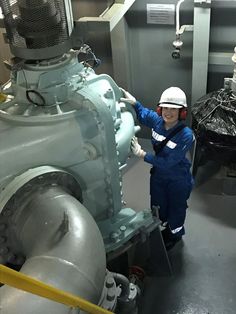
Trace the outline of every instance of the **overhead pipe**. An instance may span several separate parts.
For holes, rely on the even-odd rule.
[[[176,38],[174,42],[173,40],[173,46],[175,49],[172,53],[172,57],[175,59],[179,59],[180,57],[180,50],[183,45],[183,41],[180,38],[180,37],[184,32],[185,31],[193,31],[193,25],[182,25],[180,28],[180,8],[181,4],[186,0],[179,0],[176,6]]]
[[[180,16],[179,18],[180,12],[180,5],[186,0],[179,0],[176,6],[176,35],[179,35],[180,33]]]

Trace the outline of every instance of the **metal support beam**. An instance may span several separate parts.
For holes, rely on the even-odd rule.
[[[75,38],[84,38],[88,43],[91,38],[101,38],[100,41],[103,39],[104,47],[106,43],[106,46],[111,50],[112,58],[112,72],[114,72],[110,74],[116,81],[119,85],[125,88],[129,89],[130,79],[130,72],[128,47],[127,32],[128,27],[125,19],[123,18],[125,14],[135,1],[136,0],[116,0],[114,4],[109,8],[102,13],[99,17],[84,17],[79,19],[76,23],[76,34]]]
[[[207,86],[208,63],[209,51],[210,24],[211,7],[210,9],[211,0],[194,0],[195,5],[194,10],[194,25],[193,48],[193,55],[192,78],[192,104],[196,102],[198,98],[206,94]]]
[[[109,28],[111,32],[114,28],[119,22],[123,17],[128,10],[133,4],[136,0],[116,0],[114,4],[107,10],[98,17],[86,17],[80,18],[78,22],[81,23],[92,23],[96,28],[96,24],[101,23],[99,24],[104,23],[109,25]]]
[[[111,44],[112,54],[113,74],[114,78],[118,85],[121,86],[126,89],[130,90],[131,86],[130,87],[131,77],[130,70],[129,55],[129,51],[128,42],[127,35],[128,37],[127,30],[128,26],[127,25],[126,19],[122,19],[114,29],[112,30],[111,35]]]
[[[209,60],[208,65],[209,63],[208,72],[227,73],[233,73],[234,65],[232,61],[232,53],[220,52],[210,52],[209,55]]]
[[[215,8],[224,8],[222,9],[231,8],[236,8],[236,1],[234,0],[216,0],[212,2],[212,7]]]
[[[209,55],[209,64],[216,65],[229,65],[233,67],[232,57],[232,53],[220,52],[210,52]]]

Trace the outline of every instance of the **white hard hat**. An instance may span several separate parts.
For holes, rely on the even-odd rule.
[[[170,87],[163,92],[160,98],[159,104],[157,104],[161,107],[178,108],[187,108],[187,104],[186,97],[185,93],[179,88],[177,87]]]

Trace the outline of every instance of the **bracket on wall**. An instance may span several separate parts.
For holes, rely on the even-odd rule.
[[[211,0],[194,0],[194,6],[197,7],[202,7],[206,8],[209,7],[207,8],[211,7]]]

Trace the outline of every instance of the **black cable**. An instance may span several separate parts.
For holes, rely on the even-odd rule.
[[[45,106],[46,104],[45,98],[37,91],[35,90],[27,90],[26,93],[26,97],[29,102],[35,105],[40,106]],[[38,97],[41,101],[41,103],[39,103],[33,100],[32,99],[30,95],[31,94],[38,96]]]
[[[28,84],[26,76],[24,69],[22,69],[23,74],[25,79],[26,87],[27,90],[28,88]]]
[[[83,63],[87,64],[88,65],[93,68],[97,67],[101,64],[101,60],[96,58],[97,59],[91,58],[93,59],[88,59],[82,62]],[[90,65],[89,62],[91,62],[92,60],[93,64],[94,65]]]
[[[86,44],[84,44],[80,49],[78,52],[78,60],[79,62],[84,63],[93,68],[97,67],[101,64],[101,60],[97,58],[90,47]],[[82,54],[86,56],[90,56],[88,57],[90,58],[82,61],[79,60],[79,55],[81,55]],[[93,61],[93,65],[90,65],[89,62]]]

